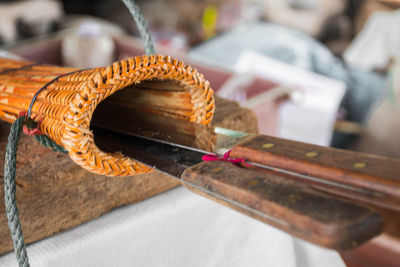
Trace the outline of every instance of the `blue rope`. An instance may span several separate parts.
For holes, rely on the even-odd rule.
[[[5,204],[6,213],[9,227],[14,246],[14,250],[18,263],[20,267],[28,267],[30,266],[23,235],[15,196],[16,190],[16,184],[15,180],[16,170],[16,160],[18,143],[19,141],[23,126],[25,125],[29,128],[34,128],[38,125],[30,118],[32,107],[39,93],[46,89],[48,85],[56,81],[62,76],[68,75],[73,73],[67,73],[54,79],[42,87],[34,96],[28,110],[28,116],[21,116],[15,120],[11,127],[8,139],[6,150],[4,170],[4,182]],[[144,42],[145,51],[147,55],[154,54],[154,47],[147,24],[137,4],[132,0],[121,0],[128,8],[134,19]],[[54,151],[68,153],[63,147],[58,145],[45,135],[36,135],[35,137],[40,143],[46,147],[52,148]],[[20,68],[6,70],[4,73],[20,70]],[[37,64],[33,64],[31,65],[23,66],[24,70]]]

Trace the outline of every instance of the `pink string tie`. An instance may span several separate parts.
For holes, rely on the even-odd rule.
[[[230,162],[234,164],[234,165],[238,165],[238,166],[244,163],[245,163],[245,159],[241,158],[231,158],[230,156],[231,150],[228,150],[221,158],[219,155],[215,154],[211,154],[203,155],[202,158],[203,161],[217,161]]]
[[[39,135],[43,135],[43,134],[40,129],[40,123],[41,123],[43,119],[40,120],[36,122],[36,127],[34,128],[30,128],[26,125],[23,126],[23,131],[26,135],[30,136]],[[28,116],[28,112],[22,111],[21,111],[19,115],[20,116]]]

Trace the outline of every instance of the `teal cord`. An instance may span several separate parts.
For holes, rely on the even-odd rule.
[[[135,21],[140,34],[144,43],[145,52],[147,55],[151,55],[155,53],[153,42],[151,36],[146,20],[145,20],[143,15],[140,10],[139,6],[132,0],[121,0],[126,6],[131,14]]]

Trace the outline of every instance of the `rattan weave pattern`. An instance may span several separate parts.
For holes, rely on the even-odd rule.
[[[146,111],[158,113],[167,116],[175,117],[197,123],[207,125],[211,122],[215,108],[212,89],[202,75],[194,69],[180,61],[173,59],[168,56],[153,55],[130,58],[115,63],[110,66],[77,72],[61,77],[39,94],[32,108],[32,118],[37,121],[41,121],[40,128],[42,132],[67,150],[72,160],[84,168],[95,173],[111,176],[129,176],[151,172],[151,169],[129,158],[117,153],[106,153],[102,151],[95,145],[92,133],[89,128],[93,112],[101,101],[118,91],[134,84],[139,84],[144,81],[156,79],[160,82],[170,80],[177,81],[190,95],[187,106],[191,108],[176,112],[167,105],[161,108],[159,103],[154,103],[154,107],[147,107]],[[32,64],[32,62],[0,59],[0,119],[10,122],[14,121],[21,111],[27,111],[32,98],[36,92],[48,82],[63,74],[76,71],[77,69],[46,65],[37,65],[19,70],[7,72],[8,69],[15,69]]]

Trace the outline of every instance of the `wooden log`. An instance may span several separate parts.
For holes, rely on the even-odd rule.
[[[90,173],[72,162],[67,155],[56,153],[42,146],[31,137],[22,136],[18,149],[17,166],[17,189],[16,196],[25,240],[28,244],[79,225],[97,217],[117,207],[137,202],[163,192],[179,185],[177,181],[159,172],[130,177],[108,177]],[[214,121],[215,125],[232,128],[238,130],[257,133],[257,120],[253,112],[247,109],[239,107],[237,103],[221,99],[216,99],[216,111]],[[12,243],[4,208],[4,201],[3,190],[1,190],[0,205],[0,255],[12,250]],[[4,153],[10,125],[3,122],[0,125],[0,161],[4,163]],[[0,178],[0,187],[3,187],[3,178]],[[3,164],[1,164],[1,176],[3,173]]]

